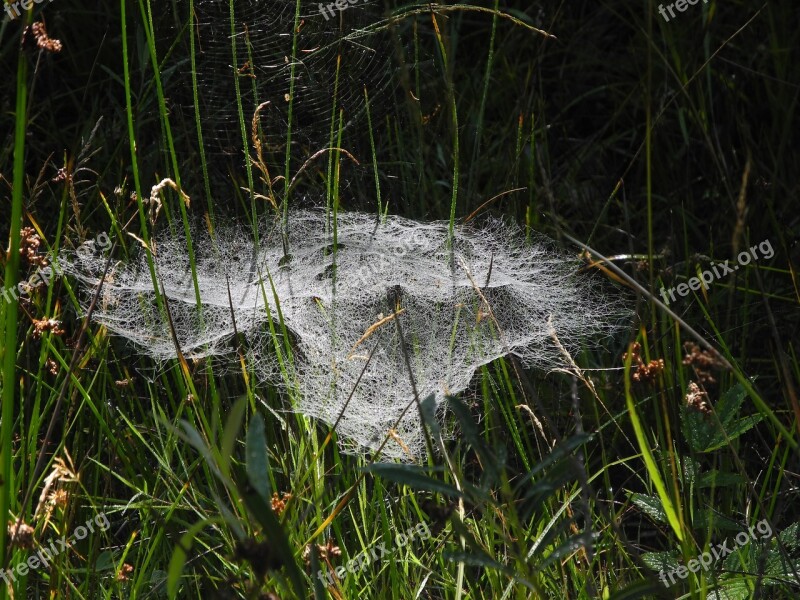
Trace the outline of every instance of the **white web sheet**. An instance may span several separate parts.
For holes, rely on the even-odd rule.
[[[546,369],[564,365],[563,358],[550,337],[549,318],[563,346],[572,354],[612,333],[627,313],[619,299],[605,296],[602,284],[577,272],[577,261],[557,252],[546,238],[536,235],[529,244],[518,228],[494,219],[481,228],[456,226],[451,252],[446,222],[423,223],[391,216],[378,226],[374,215],[339,212],[337,223],[337,248],[333,251],[332,225],[322,212],[298,211],[289,215],[288,245],[291,258],[286,260],[280,226],[264,223],[256,252],[247,231],[217,230],[213,244],[206,231],[193,234],[203,315],[197,310],[185,243],[181,237],[157,236],[155,262],[182,353],[194,357],[231,355],[234,327],[246,337],[250,360],[262,380],[300,393],[293,409],[333,425],[373,349],[374,355],[337,428],[349,448],[377,448],[392,427],[403,442],[390,441],[384,449],[384,457],[407,460],[425,455],[424,437],[417,409],[413,407],[396,423],[413,396],[394,315],[400,323],[420,400],[433,393],[440,402],[445,395],[464,391],[478,367],[511,352],[526,366]],[[92,317],[160,362],[177,356],[166,318],[158,308],[144,255],[139,261],[115,266],[103,287],[102,300]],[[285,323],[293,336],[294,362],[287,381],[277,366],[268,320],[277,318],[275,294]],[[74,258],[66,270],[88,284],[84,297],[88,302],[103,270],[105,259],[85,253]]]

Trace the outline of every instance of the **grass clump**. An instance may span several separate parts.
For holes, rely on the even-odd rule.
[[[59,0],[0,23],[0,120],[0,236],[9,242],[3,261],[5,295],[35,272],[39,261],[67,265],[86,241],[105,231],[113,245],[92,263],[90,275],[105,286],[86,289],[74,270],[0,303],[3,347],[0,465],[0,563],[7,577],[0,594],[13,597],[350,598],[786,598],[799,587],[796,499],[798,404],[796,167],[798,74],[796,8],[787,0],[757,6],[738,1],[699,3],[673,23],[660,18],[657,4],[412,4],[361,2],[327,20],[307,2],[174,2],[156,6],[147,0],[87,6]],[[411,389],[411,412],[423,435],[413,445],[402,428],[386,427],[366,452],[347,452],[335,425],[362,372],[355,369],[338,388],[336,350],[304,346],[296,323],[315,311],[338,317],[334,293],[291,307],[279,275],[305,259],[301,249],[318,244],[320,285],[328,288],[364,253],[358,244],[404,218],[435,224],[439,265],[465,250],[460,233],[492,215],[520,224],[520,248],[534,248],[539,231],[583,262],[567,276],[553,266],[547,277],[604,278],[630,297],[636,319],[598,347],[547,336],[556,360],[532,370],[523,352],[497,352],[459,374],[465,379],[437,398],[412,372],[441,366],[420,343],[441,320],[432,315],[419,332],[399,315],[405,295],[394,289],[355,330],[368,359],[372,341],[393,341],[392,376]],[[513,276],[496,247],[480,248],[460,323],[488,327],[519,309],[490,286]],[[767,239],[775,253],[664,306],[658,290],[677,286]],[[313,349],[321,384],[337,402],[321,421],[289,410],[308,397],[298,373]],[[137,345],[120,340],[113,290],[124,284],[137,263]],[[72,541],[44,567],[22,567],[33,555],[102,513],[110,524]],[[748,541],[703,569],[691,562],[744,532]],[[443,334],[436,356],[480,351],[481,343]],[[236,296],[257,280],[252,304],[264,311],[257,329]],[[268,272],[234,266],[252,264],[262,246],[276,254]],[[311,208],[319,221],[319,238],[291,220]],[[253,348],[267,349],[275,377],[266,377]],[[423,273],[424,261],[403,271],[402,289]],[[230,222],[249,229],[234,245],[224,234]],[[143,354],[157,322],[161,353]],[[370,388],[376,403],[391,385]],[[225,336],[202,336],[223,322]],[[178,255],[180,269],[159,261]],[[370,270],[363,289],[380,279]]]

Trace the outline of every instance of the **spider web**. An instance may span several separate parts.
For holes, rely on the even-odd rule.
[[[211,156],[222,154],[243,158],[241,125],[236,96],[236,80],[240,88],[243,118],[249,144],[252,117],[260,103],[270,102],[261,112],[262,140],[267,151],[284,152],[289,130],[290,96],[292,115],[292,155],[304,158],[329,143],[332,123],[338,131],[340,113],[345,130],[362,118],[366,109],[365,88],[370,97],[370,108],[374,118],[383,110],[392,85],[392,42],[387,31],[377,32],[370,29],[382,16],[377,0],[360,0],[326,19],[316,2],[300,2],[299,25],[295,28],[297,3],[293,0],[236,0],[232,8],[228,0],[196,0],[194,4],[199,112],[206,152]],[[195,115],[187,40],[184,54],[168,86],[174,109],[189,131],[194,131]]]
[[[564,348],[572,355],[608,338],[628,315],[619,296],[607,293],[603,284],[577,272],[577,262],[555,249],[548,239],[537,235],[529,242],[517,227],[492,219],[483,228],[457,227],[451,244],[447,222],[424,223],[391,216],[379,224],[373,215],[339,212],[334,242],[332,224],[323,212],[297,211],[290,214],[287,256],[281,226],[271,221],[262,223],[257,252],[244,230],[218,230],[213,240],[201,229],[193,233],[202,309],[196,303],[184,238],[165,231],[154,241],[156,269],[181,351],[188,357],[236,356],[230,342],[236,329],[246,340],[249,363],[261,380],[285,389],[294,400],[293,409],[333,425],[343,413],[337,427],[343,445],[350,450],[376,449],[392,429],[395,434],[383,450],[383,457],[414,461],[425,454],[424,434],[411,385],[412,377],[421,401],[432,395],[439,410],[446,395],[465,391],[479,366],[513,353],[524,366],[546,369],[570,366],[550,334],[554,330]],[[158,306],[144,255],[138,261],[116,265],[107,278],[92,318],[161,362],[177,357],[168,320]],[[69,262],[67,270],[85,283],[83,306],[87,306],[101,277],[105,259],[83,251]],[[292,336],[292,360],[270,331],[280,331],[280,318]]]

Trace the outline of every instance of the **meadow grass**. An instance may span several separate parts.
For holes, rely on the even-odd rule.
[[[283,148],[260,146],[270,118],[245,112],[256,85],[237,76],[234,98],[242,156],[228,162],[214,154],[198,108],[181,120],[171,83],[182,68],[191,71],[191,101],[197,108],[205,89],[193,70],[204,47],[190,14],[197,2],[125,1],[90,6],[62,0],[0,27],[1,85],[0,234],[9,240],[3,286],[10,291],[32,268],[18,253],[23,227],[33,227],[52,258],[103,230],[116,242],[107,266],[144,250],[160,312],[170,314],[152,258],[151,188],[164,180],[159,226],[185,234],[195,296],[201,304],[191,225],[235,218],[250,224],[257,241],[259,218],[288,218],[290,207],[314,204],[329,210],[336,253],[336,215],[354,209],[449,221],[452,230],[474,213],[497,213],[549,235],[585,259],[585,270],[629,291],[638,318],[603,348],[570,356],[571,368],[549,373],[528,372],[511,356],[481,368],[468,391],[448,401],[445,423],[431,417],[423,398],[410,405],[426,421],[430,454],[412,464],[383,463],[379,452],[345,453],[332,427],[287,410],[295,403],[294,348],[269,274],[261,274],[260,292],[275,313],[267,332],[286,385],[261,386],[243,347],[233,369],[212,358],[193,360],[176,348],[177,359],[157,365],[86,318],[74,280],[59,279],[20,302],[0,302],[3,344],[0,425],[0,512],[10,525],[0,528],[0,568],[16,569],[43,545],[102,513],[111,522],[13,583],[13,597],[144,598],[789,598],[800,588],[800,520],[797,491],[800,364],[796,344],[798,325],[797,108],[800,86],[796,8],[787,0],[758,5],[738,1],[701,3],[675,23],[663,23],[654,4],[606,0],[596,4],[514,3],[390,5],[374,28],[392,35],[393,94],[361,90],[367,111],[357,127],[346,127],[339,70],[325,116],[325,148],[304,148],[292,126],[294,93],[288,96],[289,123]],[[767,238],[776,254],[669,306],[657,294]],[[764,519],[774,533],[667,587],[658,579]],[[22,28],[40,17],[65,47],[58,55],[20,41]],[[293,91],[303,7],[288,2]],[[422,523],[432,535],[398,544],[397,535]],[[239,73],[253,56],[239,56],[233,43],[229,66]],[[48,319],[62,320],[65,333],[35,330]],[[348,560],[377,554],[370,564],[347,570]],[[240,36],[230,0],[230,22],[218,24]]]

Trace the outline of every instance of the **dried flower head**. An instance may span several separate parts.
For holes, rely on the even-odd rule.
[[[8,526],[8,535],[11,546],[23,549],[29,549],[33,548],[34,536],[34,528],[20,520],[16,523],[10,524]]]
[[[69,492],[64,489],[56,489],[52,495],[51,500],[52,504],[57,507],[64,509],[67,507],[69,499]]]
[[[310,556],[313,549],[316,548],[319,558],[330,565],[335,557],[341,556],[341,551],[339,547],[334,544],[332,538],[329,538],[325,545],[315,544],[317,545],[310,544],[305,547],[302,556],[304,561],[307,566],[310,564]]]
[[[722,365],[718,359],[712,354],[706,350],[701,349],[697,344],[688,341],[684,343],[684,349],[687,353],[682,362],[685,365],[692,366],[701,384],[705,385],[717,383],[710,370],[719,369]]]
[[[46,515],[45,519],[49,519],[53,509],[56,505],[55,500],[61,485],[79,481],[79,475],[76,471],[71,457],[66,449],[64,451],[66,459],[59,456],[55,456],[50,472],[44,480],[44,486],[40,495],[34,514],[34,520],[41,514],[43,510]],[[65,497],[59,495],[59,501],[66,501]]]
[[[130,580],[130,575],[133,573],[134,567],[128,563],[124,563],[120,568],[116,575],[116,581],[121,582],[125,582]]]
[[[686,403],[688,408],[698,411],[704,414],[711,414],[712,410],[710,403],[708,401],[708,397],[707,392],[703,391],[695,382],[690,382],[688,386],[688,391],[685,398]]]
[[[636,367],[632,375],[632,380],[638,383],[646,382],[647,383],[653,383],[656,377],[664,371],[665,364],[663,359],[654,359],[645,364],[641,356],[641,345],[636,341],[631,347],[630,351],[632,364]],[[623,355],[623,361],[627,361],[628,352]]]
[[[60,367],[52,358],[48,358],[45,364],[45,368],[52,376],[57,376],[60,371]]]
[[[43,254],[39,255],[39,249],[41,245],[42,241],[33,227],[25,227],[20,230],[20,247],[19,249],[20,255],[30,266],[35,267],[44,268],[48,266],[49,262],[47,256]]]
[[[271,501],[271,505],[273,510],[279,517],[283,512],[285,510],[286,504],[292,497],[292,493],[284,492],[281,499],[276,491],[272,497]]]
[[[25,29],[24,38],[26,38],[30,35],[38,48],[50,53],[60,53],[63,48],[62,42],[56,39],[49,37],[43,22],[35,22]]]
[[[61,327],[61,322],[54,319],[42,319],[38,320],[34,319],[33,322],[34,328],[33,335],[35,339],[40,339],[42,335],[47,332],[51,332],[53,335],[58,336],[62,335],[66,332]]]
[[[68,174],[66,167],[61,167],[51,181],[53,183],[59,183],[67,180]]]

